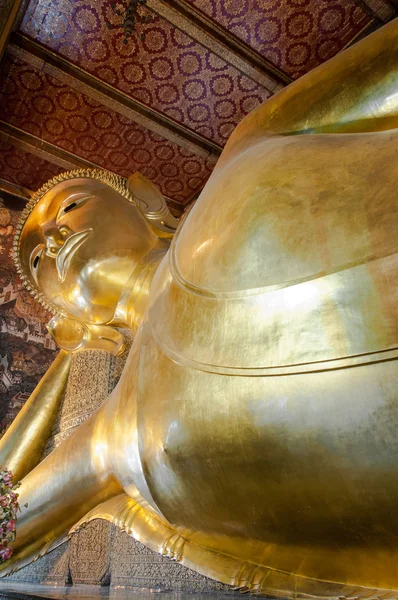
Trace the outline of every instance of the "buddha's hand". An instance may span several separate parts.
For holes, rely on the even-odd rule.
[[[71,353],[86,349],[95,349],[108,351],[115,356],[120,354],[125,350],[124,336],[116,329],[107,325],[96,325],[84,323],[74,318],[69,317],[55,316],[48,322],[47,329],[59,348]]]

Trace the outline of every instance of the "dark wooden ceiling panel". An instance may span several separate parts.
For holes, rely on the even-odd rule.
[[[4,62],[1,76],[0,101],[0,119],[77,156],[127,177],[138,170],[157,184],[165,195],[183,204],[188,201],[205,183],[214,165],[157,135],[118,113],[113,112],[99,103],[52,77],[11,56],[7,56]]]
[[[30,36],[94,75],[146,105],[150,106],[177,122],[183,124],[218,144],[224,145],[234,127],[247,114],[270,96],[271,92],[181,31],[165,19],[153,14],[155,20],[144,28],[145,39],[141,40],[136,34],[125,46],[121,18],[114,13],[111,0],[103,0],[89,4],[84,0],[31,0],[21,27],[22,32]],[[108,29],[107,24],[116,25],[116,29]]]
[[[371,22],[371,18],[355,0],[186,0],[248,45],[274,64],[280,69],[293,77],[297,78],[332,57],[349,43]]]

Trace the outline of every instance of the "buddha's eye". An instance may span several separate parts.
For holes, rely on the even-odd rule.
[[[41,257],[43,252],[43,247],[41,246],[37,246],[33,251],[31,255],[30,262],[30,269],[34,279],[37,284],[37,275]]]
[[[60,208],[57,215],[57,220],[66,214],[80,207],[94,196],[81,195],[81,196],[76,195],[70,198],[66,201],[63,204]]]
[[[72,203],[68,205],[68,206],[64,208],[64,213],[67,213],[68,212],[77,206],[77,203],[76,202],[72,202]]]

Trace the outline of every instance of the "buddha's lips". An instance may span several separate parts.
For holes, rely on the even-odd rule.
[[[73,256],[76,252],[86,240],[92,231],[92,229],[88,229],[81,232],[76,233],[72,235],[66,240],[61,248],[58,253],[56,259],[56,266],[59,280],[63,282],[66,276],[67,271]]]

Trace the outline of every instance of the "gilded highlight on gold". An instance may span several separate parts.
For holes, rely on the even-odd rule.
[[[398,274],[398,21],[393,22],[286,88],[247,116],[233,133],[211,177],[193,209],[178,227],[158,189],[137,173],[127,181],[108,172],[84,170],[65,173],[48,182],[28,203],[15,238],[16,264],[28,288],[55,316],[49,326],[62,351],[0,445],[0,462],[6,460],[22,479],[20,504],[28,504],[19,518],[13,558],[2,567],[6,575],[62,542],[68,534],[94,518],[106,518],[154,549],[214,579],[258,593],[288,597],[395,598],[398,592],[398,327],[397,304]],[[71,352],[95,346],[118,354],[124,348],[120,328],[130,328],[136,336],[119,383],[105,403],[41,463],[40,458],[67,379]]]

